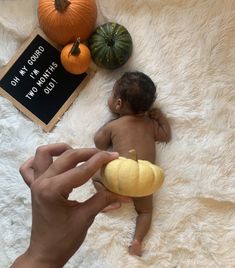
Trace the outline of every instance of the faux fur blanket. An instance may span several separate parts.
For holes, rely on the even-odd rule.
[[[93,136],[97,129],[112,117],[106,103],[114,82],[125,70],[137,70],[147,73],[158,85],[158,98],[156,103],[168,116],[173,132],[172,142],[165,144],[156,144],[157,152],[157,163],[164,168],[166,176],[164,185],[154,197],[154,214],[151,229],[143,244],[144,253],[142,257],[129,256],[127,249],[134,232],[136,214],[132,204],[124,204],[121,209],[105,214],[99,214],[89,231],[84,243],[65,267],[94,268],[152,267],[163,268],[213,268],[218,267],[235,268],[235,188],[234,161],[235,144],[234,139],[235,113],[235,0],[98,0],[99,12],[97,24],[108,21],[114,21],[126,26],[133,38],[134,48],[132,57],[124,67],[114,71],[98,70],[82,92],[51,133],[47,134],[15,108],[9,101],[0,96],[0,214],[0,267],[9,267],[13,260],[26,249],[29,241],[31,222],[31,205],[30,192],[24,183],[18,171],[19,166],[35,152],[36,147],[43,144],[62,141],[76,147],[94,147]],[[0,0],[0,66],[5,65],[15,53],[21,44],[30,34],[38,23],[36,14],[37,0]],[[73,192],[73,197],[83,201],[95,192],[91,183],[89,182],[80,189]]]

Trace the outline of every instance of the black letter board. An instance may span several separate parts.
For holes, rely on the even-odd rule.
[[[60,61],[60,52],[45,36],[38,28],[21,48],[17,55],[13,58],[5,69],[0,75],[0,94],[8,99],[23,113],[41,126],[46,131],[50,131],[63,114],[73,102],[78,95],[88,77],[89,72],[78,75],[74,75],[67,72],[63,67]]]

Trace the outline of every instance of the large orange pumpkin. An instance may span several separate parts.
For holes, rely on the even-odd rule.
[[[97,8],[95,0],[38,0],[38,15],[39,23],[42,29],[47,36],[53,41],[61,45],[65,45],[76,40],[78,35],[81,39],[81,41],[88,39],[92,32],[94,28],[96,22],[97,14]]]

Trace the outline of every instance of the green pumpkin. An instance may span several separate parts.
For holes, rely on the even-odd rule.
[[[110,69],[115,69],[125,64],[131,55],[133,46],[131,37],[129,33],[125,27],[117,23],[108,22],[102,25],[98,26],[93,34],[89,40],[89,46],[91,53],[92,58],[95,63],[99,66],[103,68]]]

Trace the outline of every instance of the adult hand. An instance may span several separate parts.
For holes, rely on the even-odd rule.
[[[73,149],[65,143],[42,146],[37,149],[35,156],[24,163],[20,169],[20,173],[31,190],[32,198],[32,230],[31,234],[30,245],[26,252],[15,261],[12,267],[32,267],[37,268],[41,267],[46,268],[62,267],[77,250],[84,240],[88,229],[93,222],[96,215],[108,205],[116,201],[121,197],[107,191],[98,192],[90,198],[84,202],[68,200],[69,195],[73,189],[82,185],[100,168],[105,164],[118,157],[118,153],[110,153],[93,149]],[[54,156],[58,156],[57,160],[53,160]],[[78,162],[82,164],[77,166]]]

